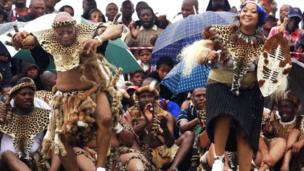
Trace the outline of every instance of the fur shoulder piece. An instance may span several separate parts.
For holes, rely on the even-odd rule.
[[[66,71],[74,68],[78,66],[80,62],[80,52],[82,48],[81,46],[81,42],[93,38],[93,36],[96,30],[97,26],[91,25],[77,24],[79,25],[75,25],[77,37],[75,43],[68,47],[63,47],[55,38],[53,29],[50,29],[34,33],[33,33],[37,39],[39,43],[44,50],[50,54],[52,54],[54,58],[54,62],[56,66],[56,70],[59,71]]]

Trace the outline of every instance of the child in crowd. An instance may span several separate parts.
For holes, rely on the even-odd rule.
[[[151,61],[152,47],[145,47],[142,49],[138,50],[138,59],[137,61],[142,68],[145,73],[147,74],[151,72]]]

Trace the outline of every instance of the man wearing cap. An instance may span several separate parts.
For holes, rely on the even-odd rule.
[[[293,50],[295,44],[300,38],[301,34],[303,34],[304,32],[304,30],[299,28],[299,23],[301,22],[302,18],[302,13],[300,9],[296,7],[294,8],[290,8],[288,14],[288,19],[286,25],[277,26],[272,28],[269,34],[268,38],[269,38],[279,33],[283,33],[284,37],[288,39],[290,43],[291,50]]]
[[[3,135],[1,141],[0,153],[2,160],[10,170],[21,170],[25,171],[36,170],[41,167],[40,162],[36,160],[38,155],[38,151],[41,145],[44,134],[44,132],[47,128],[49,121],[49,113],[51,112],[42,106],[38,106],[38,103],[34,103],[34,96],[36,88],[34,81],[27,77],[22,77],[18,82],[9,92],[9,98],[7,102],[0,104],[1,108],[0,113],[0,130]]]
[[[194,134],[186,133],[182,135],[175,141],[173,135],[174,123],[174,119],[172,115],[168,112],[162,109],[158,100],[158,92],[155,87],[156,83],[152,81],[149,85],[143,86],[136,90],[135,94],[136,96],[136,103],[133,107],[129,108],[127,113],[125,114],[125,118],[132,126],[135,132],[139,138],[139,144],[143,152],[147,158],[151,160],[153,164],[157,169],[157,170],[161,169],[165,166],[169,166],[168,171],[175,171],[180,164],[184,160],[187,153],[191,149],[193,142],[192,138],[188,138]]]
[[[105,50],[108,40],[118,38],[122,31],[122,25],[113,25],[109,26],[100,34],[97,26],[92,25],[76,24],[76,22],[67,12],[61,12],[56,15],[52,25],[52,29],[34,33],[21,32],[14,35],[12,42],[15,47],[31,49],[40,45],[45,56],[53,57],[57,72],[56,92],[53,98],[52,105],[53,109],[52,116],[46,135],[44,139],[42,151],[46,157],[50,156],[51,151],[59,155],[66,170],[71,171],[75,171],[79,170],[73,150],[72,146],[82,146],[92,139],[96,132],[98,148],[97,149],[97,160],[96,165],[99,171],[105,171],[106,155],[109,145],[112,122],[117,120],[117,115],[120,111],[119,97],[114,87],[118,74],[113,77],[110,66],[102,54]]]

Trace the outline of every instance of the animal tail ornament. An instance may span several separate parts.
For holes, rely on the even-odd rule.
[[[182,49],[181,53],[179,54],[179,58],[184,64],[184,68],[182,74],[185,76],[190,75],[194,67],[200,64],[204,64],[207,63],[208,59],[207,58],[208,53],[213,49],[209,48],[213,46],[213,42],[211,40],[205,39],[207,40],[200,40],[193,43],[189,45]]]
[[[291,58],[288,45],[288,41],[281,33],[272,37],[265,42],[264,46],[263,51],[259,59],[258,68],[258,75],[257,73],[259,87],[264,97],[272,95],[270,96],[275,99],[278,97],[281,97],[284,93],[288,86],[288,82],[287,77],[292,67],[291,62]]]

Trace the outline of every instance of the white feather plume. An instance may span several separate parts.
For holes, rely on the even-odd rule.
[[[178,57],[184,64],[184,66],[182,74],[185,76],[189,75],[192,71],[193,68],[200,64],[203,64],[207,62],[207,57],[208,53],[213,49],[210,49],[210,46],[214,45],[213,44],[211,40],[199,40],[183,48],[181,52]]]

